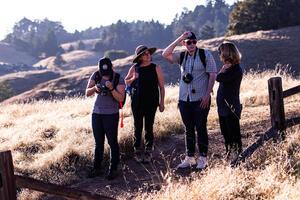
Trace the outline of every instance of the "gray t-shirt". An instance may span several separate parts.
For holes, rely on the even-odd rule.
[[[96,94],[97,96],[96,100],[94,104],[93,113],[100,114],[114,114],[119,112],[119,103],[117,100],[116,101],[109,90],[106,96],[102,96],[101,94]],[[125,83],[124,78],[120,76],[118,85],[125,85]],[[95,78],[96,72],[94,72],[90,78],[91,80],[95,80]],[[105,80],[102,78],[100,83],[101,85],[105,85],[105,82],[108,80]],[[114,80],[112,80],[112,82],[113,84]],[[114,75],[115,77],[115,72]]]
[[[181,71],[181,75],[179,89],[179,100],[186,101],[187,102],[188,96],[190,101],[198,101],[203,97],[205,96],[207,90],[209,79],[209,77],[207,73],[212,72],[217,72],[216,64],[212,55],[209,50],[205,50],[206,64],[206,69],[203,65],[201,59],[200,60],[198,49],[197,52],[196,58],[194,61],[194,54],[190,56],[191,55],[188,55],[186,60],[184,59],[182,63],[182,66],[180,66]],[[182,79],[183,74],[188,74],[186,73],[191,73],[193,77],[193,80],[189,84],[185,83]],[[182,52],[176,52],[172,54],[173,59],[173,63],[178,64],[180,63],[180,53]],[[194,62],[194,66],[192,70],[192,67],[192,66]],[[191,92],[194,90],[194,93]],[[184,71],[184,67],[185,65],[185,69]]]

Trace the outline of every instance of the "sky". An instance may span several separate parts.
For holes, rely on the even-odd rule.
[[[175,17],[176,13],[181,14],[184,8],[192,11],[198,5],[205,5],[206,0],[153,0],[149,1],[133,0],[2,0],[0,3],[1,10],[0,15],[0,40],[4,39],[7,34],[11,33],[14,24],[25,17],[33,21],[37,19],[42,20],[46,18],[51,21],[60,21],[66,30],[72,33],[76,30],[81,31],[91,27],[93,28],[108,25],[115,23],[119,20],[130,22],[139,20],[148,21],[154,20],[164,24],[170,24]],[[227,4],[232,5],[236,0],[224,0]]]

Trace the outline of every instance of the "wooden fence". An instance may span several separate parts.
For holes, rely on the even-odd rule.
[[[276,139],[280,136],[285,137],[285,132],[286,128],[291,127],[295,125],[300,124],[300,116],[292,118],[287,120],[285,119],[284,104],[283,99],[298,93],[300,93],[300,85],[297,86],[284,91],[282,91],[282,81],[281,77],[273,77],[268,80],[269,101],[270,107],[270,113],[271,123],[272,127],[267,131],[254,143],[250,146],[243,152],[242,152],[240,156],[231,162],[231,166],[235,166],[243,162],[254,153],[255,150],[261,146],[267,141],[271,139],[271,138]]]
[[[11,151],[0,152],[0,200],[16,200],[16,187],[25,188],[42,192],[69,199],[92,200],[112,200],[113,198],[108,197],[85,191],[66,187],[53,184],[46,183],[27,177],[20,176],[18,175],[14,175],[14,169],[12,159]]]
[[[80,190],[70,188],[53,184],[46,183],[27,177],[19,176],[14,174],[14,170],[12,156],[10,151],[0,152],[0,200],[16,200],[16,187],[26,188],[54,195],[65,198],[71,199],[94,200],[110,200],[114,198],[112,198]],[[290,127],[300,123],[300,117],[296,117],[288,120],[285,120],[284,106],[283,99],[290,96],[300,92],[300,85],[282,92],[282,82],[280,77],[275,77],[268,80],[269,94],[270,110],[272,127],[264,134],[253,144],[249,147],[235,160],[230,165],[235,166],[244,161],[247,157],[251,156],[256,149],[270,139],[278,137],[279,133],[282,133],[288,127]]]

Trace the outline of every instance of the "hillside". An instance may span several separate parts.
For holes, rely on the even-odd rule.
[[[6,43],[2,42],[0,42],[0,63],[17,64],[24,64],[30,66],[31,66],[38,61],[36,59],[28,54],[27,53],[16,50],[14,47]]]
[[[243,55],[242,60],[242,65],[247,72],[251,69],[257,70],[270,69],[276,69],[280,64],[282,69],[290,69],[295,77],[300,76],[300,66],[299,62],[300,42],[300,26],[296,26],[277,30],[261,31],[228,37],[223,37],[207,40],[199,41],[197,47],[208,49],[212,52],[219,69],[221,65],[217,55],[217,46],[225,40],[234,42],[238,47]],[[62,55],[67,64],[57,70],[74,70],[68,72],[68,76],[59,79],[55,79],[37,86],[23,95],[21,94],[6,102],[22,100],[28,100],[44,98],[69,96],[74,94],[83,95],[88,78],[97,68],[97,62],[102,55],[98,53],[89,51],[73,51]],[[153,56],[153,62],[161,66],[164,76],[166,84],[177,83],[180,77],[180,72],[178,66],[169,63],[161,57],[162,49],[159,49]],[[113,62],[115,69],[125,77],[129,68],[132,64],[132,56],[117,60]],[[53,70],[58,68],[53,66],[54,56],[37,62],[34,66],[43,66]],[[76,69],[85,66],[94,66],[94,69]],[[182,50],[184,47],[177,47],[176,50]],[[72,84],[75,82],[81,84]],[[64,80],[63,84],[60,83]],[[82,78],[84,80],[78,80]],[[77,89],[75,86],[79,86]]]
[[[54,62],[55,58],[55,56],[49,57],[41,60],[33,65],[35,67],[39,67],[41,66],[50,69],[68,70],[75,69],[87,66],[96,65],[100,57],[102,57],[104,53],[91,51],[83,50],[75,50],[73,51],[62,54],[62,58],[66,61],[66,64],[65,64],[60,67],[55,66]]]
[[[230,160],[226,160],[224,154],[225,150],[223,137],[220,132],[216,104],[216,95],[212,96],[212,103],[208,119],[209,148],[208,157],[209,167],[201,172],[192,168],[180,171],[175,168],[184,157],[185,147],[182,121],[177,107],[178,101],[178,86],[168,86],[166,90],[165,109],[163,113],[157,112],[154,127],[155,140],[154,151],[154,161],[150,164],[136,164],[132,158],[132,145],[133,119],[129,103],[125,104],[124,113],[124,128],[119,128],[119,139],[121,155],[120,170],[120,176],[114,180],[108,181],[103,176],[95,178],[87,178],[88,171],[92,165],[94,148],[94,142],[91,124],[91,112],[95,98],[68,98],[61,100],[32,102],[25,104],[16,104],[0,105],[0,151],[11,150],[16,174],[32,177],[47,182],[66,185],[75,188],[120,199],[181,199],[185,200],[200,199],[299,199],[300,178],[300,125],[287,129],[285,142],[268,141],[240,166],[236,168],[229,167]],[[244,149],[250,146],[271,126],[268,99],[268,87],[267,80],[271,77],[278,76],[282,77],[284,90],[298,85],[300,81],[283,72],[265,71],[261,73],[250,72],[243,77],[240,96],[243,107],[241,123],[242,140]],[[300,99],[298,94],[284,100],[286,119],[299,116]],[[64,200],[62,199],[22,188],[18,192],[18,200]],[[104,170],[108,169],[109,146],[105,143],[105,160],[103,164]],[[87,67],[92,71],[94,67]],[[214,90],[218,87],[216,83]]]

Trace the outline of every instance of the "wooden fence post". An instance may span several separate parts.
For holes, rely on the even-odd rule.
[[[14,175],[14,171],[12,159],[11,151],[3,151],[5,152],[0,152],[0,177],[1,181],[0,192],[0,199],[3,200],[16,200],[16,184]]]
[[[281,131],[285,130],[286,127],[285,120],[284,106],[283,99],[282,85],[282,81],[281,77],[273,77],[268,80],[269,99],[270,107],[270,111],[272,127],[276,128],[276,129]]]

